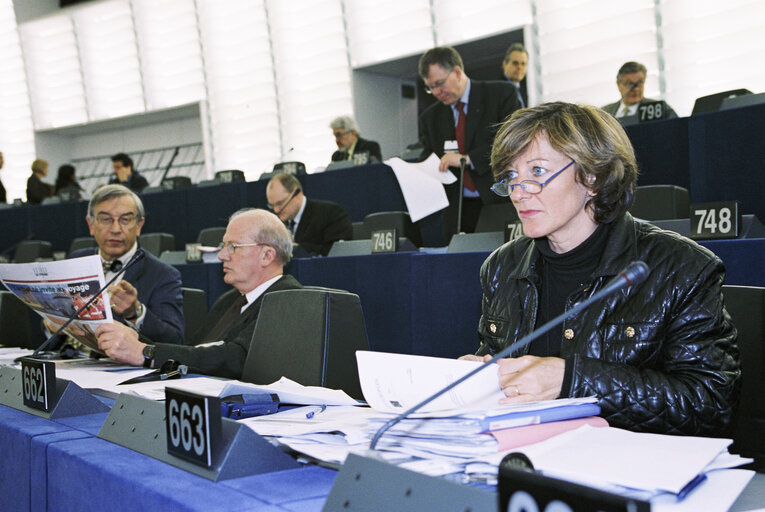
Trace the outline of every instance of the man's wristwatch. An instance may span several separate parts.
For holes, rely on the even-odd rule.
[[[155,349],[155,345],[146,344],[142,352],[144,358],[143,367],[146,368],[151,368],[154,360]]]

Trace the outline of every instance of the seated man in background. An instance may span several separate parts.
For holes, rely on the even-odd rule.
[[[630,61],[622,65],[617,74],[616,82],[621,98],[619,101],[606,105],[601,108],[618,119],[622,118],[637,115],[639,104],[660,101],[653,99],[644,97],[644,89],[647,72],[646,67],[641,63]],[[667,111],[663,118],[675,118],[677,115],[674,110],[665,103]]]
[[[148,185],[148,181],[136,171],[133,168],[133,161],[126,153],[119,153],[112,156],[113,171],[115,175],[109,181],[110,184],[120,184],[125,186],[136,193],[141,193]]]
[[[528,52],[523,44],[517,42],[510,45],[506,51],[502,64],[503,73],[506,79],[515,87],[518,100],[523,109],[527,103],[524,99],[521,89],[521,83],[526,76],[528,63]]]
[[[110,301],[113,313],[118,320],[123,320],[145,337],[152,339],[161,339],[168,343],[179,344],[183,342],[184,328],[183,305],[180,271],[144,251],[144,256],[123,274],[122,279],[109,287]],[[137,239],[145,222],[145,213],[141,199],[133,192],[121,185],[106,185],[96,190],[89,203],[86,220],[91,234],[95,239],[104,268],[105,281],[110,280],[135,254],[138,249]],[[94,254],[97,250],[90,248],[73,252],[69,257],[80,257]]]
[[[300,283],[291,276],[283,274],[283,267],[292,257],[292,242],[290,233],[275,215],[264,210],[248,209],[236,212],[230,218],[218,257],[223,262],[224,282],[235,287],[217,300],[210,312],[198,338],[206,343],[200,346],[176,345],[156,342],[165,341],[158,337],[147,344],[142,342],[135,330],[118,323],[100,325],[96,331],[99,346],[109,357],[122,362],[148,368],[159,367],[169,359],[188,365],[191,372],[236,379],[240,378],[264,295],[272,291],[301,288]]]
[[[373,157],[377,163],[382,161],[381,150],[379,144],[374,141],[364,139],[360,137],[358,125],[352,117],[348,116],[342,116],[334,119],[329,125],[333,132],[338,149],[331,157],[331,161],[351,160],[360,165],[373,162]]]
[[[347,214],[341,206],[334,202],[310,199],[303,194],[300,182],[292,175],[283,173],[275,176],[269,181],[266,191],[268,206],[285,224],[293,234],[295,244],[299,245],[310,253],[319,254],[326,256],[334,242],[340,240],[353,240],[353,230],[351,222]]]

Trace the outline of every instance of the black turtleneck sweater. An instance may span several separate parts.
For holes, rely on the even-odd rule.
[[[606,242],[609,226],[600,224],[589,237],[577,247],[563,254],[558,254],[551,249],[546,238],[535,239],[535,246],[541,255],[540,262],[539,305],[536,324],[536,329],[564,312],[568,297],[590,280],[597,266]],[[531,343],[528,354],[543,357],[560,357],[563,337],[563,324]]]

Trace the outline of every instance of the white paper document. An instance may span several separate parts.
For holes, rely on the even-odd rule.
[[[385,161],[393,170],[402,192],[412,222],[416,222],[429,215],[447,207],[449,203],[443,185],[453,183],[458,179],[450,172],[442,172],[438,171],[439,159],[435,154],[431,154],[424,162],[413,163],[407,162],[399,158],[395,157]]]
[[[413,355],[365,351],[357,351],[356,355],[362,391],[367,402],[374,410],[392,413],[401,413],[483,364],[481,362]],[[421,409],[418,413],[440,411],[457,414],[476,409],[496,409],[499,405],[499,400],[505,396],[499,385],[496,365],[491,365]]]

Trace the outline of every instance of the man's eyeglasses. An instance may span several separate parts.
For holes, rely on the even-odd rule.
[[[105,228],[110,228],[116,220],[122,228],[129,228],[135,225],[138,218],[136,214],[131,213],[129,214],[125,214],[119,217],[114,218],[108,215],[100,214],[95,217],[95,221],[100,227]]]
[[[254,243],[249,243],[221,242],[218,246],[218,250],[226,249],[230,254],[234,254],[238,248],[245,247],[250,247],[268,245],[260,242]]]
[[[267,204],[268,208],[276,214],[280,214],[297,194],[299,189],[295,189],[287,199],[278,202],[274,204]]]
[[[350,132],[346,131],[341,131],[339,132],[333,132],[333,134],[335,139],[339,139],[341,138],[348,133]]]
[[[454,72],[454,67],[447,75],[446,77],[442,79],[435,82],[432,86],[425,83],[425,92],[432,95],[437,89],[439,90],[443,88],[450,75]]]
[[[628,87],[631,89],[641,86],[643,86],[645,82],[644,80],[640,80],[636,82],[634,82],[627,80],[623,80],[620,84],[624,87]]]
[[[510,183],[511,179],[507,176],[492,186],[491,189],[494,193],[502,197],[509,197],[515,189],[517,187],[519,187],[527,193],[535,195],[540,193],[546,185],[568,168],[575,163],[573,160],[571,162],[548,178],[547,180],[541,183],[533,180],[524,180],[514,184]]]

